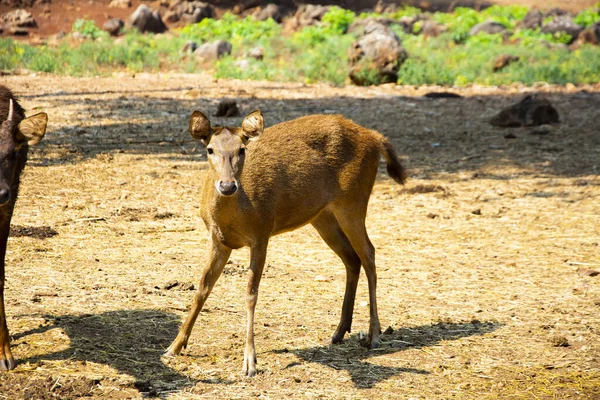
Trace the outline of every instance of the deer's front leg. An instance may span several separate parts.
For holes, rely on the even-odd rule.
[[[254,322],[254,314],[257,301],[259,284],[261,279],[266,258],[267,243],[255,245],[251,249],[251,258],[249,276],[247,291],[247,333],[245,351],[242,371],[244,375],[251,377],[256,374],[256,354],[254,340],[254,332],[253,328]]]
[[[7,241],[9,232],[10,218],[8,220],[0,221],[0,370],[10,370],[16,368],[16,362],[11,352],[9,332],[7,327],[4,303],[5,268],[5,258]]]
[[[203,270],[199,287],[195,295],[191,309],[177,336],[164,355],[173,356],[180,354],[182,348],[186,347],[190,335],[198,315],[216,282],[220,276],[231,253],[231,249],[223,245],[213,237],[212,242],[208,265]]]

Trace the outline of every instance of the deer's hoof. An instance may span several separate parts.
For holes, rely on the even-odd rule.
[[[256,375],[257,371],[256,366],[256,361],[257,363],[256,357],[249,356],[245,356],[244,358],[244,362],[242,372],[246,377],[252,377]]]
[[[0,370],[5,371],[15,369],[17,364],[13,357],[6,359],[4,359],[0,360]]]
[[[181,352],[181,348],[178,349],[176,346],[171,345],[165,352],[163,355],[163,356],[172,358],[178,356]]]

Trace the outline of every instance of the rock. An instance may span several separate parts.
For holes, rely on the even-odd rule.
[[[182,20],[188,23],[196,23],[206,18],[215,18],[215,11],[213,5],[199,1],[184,2],[177,0],[170,3],[170,9],[165,15],[165,19],[169,22],[175,22]]]
[[[469,33],[472,36],[476,35],[480,33],[495,34],[507,34],[508,32],[507,28],[502,24],[498,22],[489,20],[478,24],[472,27]]]
[[[568,347],[569,345],[568,339],[565,336],[556,334],[558,335],[554,335],[550,340],[550,343],[555,347]]]
[[[113,0],[109,3],[108,7],[111,8],[117,8],[126,9],[131,7],[133,5],[132,4],[131,0]]]
[[[329,10],[330,6],[315,5],[309,4],[305,4],[300,6],[299,6],[293,17],[287,19],[284,26],[284,30],[291,32],[299,30],[307,26],[319,25],[322,18]]]
[[[543,14],[543,18],[545,19],[549,17],[566,16],[570,16],[569,12],[563,9],[559,8],[551,8]]]
[[[0,19],[3,23],[4,27],[8,32],[12,32],[18,30],[18,28],[34,28],[38,26],[32,14],[24,9],[17,9],[6,13],[1,16]]]
[[[280,6],[271,3],[264,7],[265,8],[260,9],[254,14],[254,18],[259,21],[264,21],[269,19],[269,18],[273,19],[276,23],[281,23],[284,15],[284,13]]]
[[[182,12],[181,19],[187,23],[197,23],[201,21],[206,18],[213,18],[216,16],[214,7],[210,4],[199,1],[195,1],[191,2],[185,3],[180,6]]]
[[[348,28],[346,33],[354,33],[360,35],[364,34],[364,30],[367,25],[374,22],[390,27],[392,25],[400,25],[404,31],[408,33],[412,33],[412,27],[413,21],[408,19],[395,20],[383,17],[370,17],[363,19],[356,19]]]
[[[408,55],[402,46],[400,40],[394,31],[384,25],[374,21],[370,21],[365,27],[364,32],[351,46],[348,52],[350,67],[349,76],[353,83],[357,85],[361,85],[378,84],[391,82],[395,83],[398,78],[397,74],[400,67],[408,57]],[[372,75],[373,71],[375,74],[375,82],[372,78],[366,79],[365,74]]]
[[[561,32],[567,34],[571,36],[571,43],[576,39],[583,29],[582,27],[574,23],[572,18],[567,15],[561,15],[556,17],[555,17],[550,21],[542,26],[541,32],[544,33],[556,34]]]
[[[450,98],[451,99],[455,99],[462,98],[462,96],[456,93],[448,92],[429,92],[424,95],[425,98],[441,99],[442,98],[446,99]]]
[[[236,101],[232,99],[223,99],[218,103],[218,107],[216,115],[218,117],[233,117],[239,115],[239,110],[237,106]]]
[[[510,64],[519,61],[520,57],[508,54],[503,54],[499,56],[494,60],[494,62],[493,71],[496,72],[501,70]]]
[[[232,49],[232,45],[228,42],[223,40],[219,40],[210,43],[206,43],[199,47],[194,51],[194,55],[198,58],[201,58],[207,61],[217,60],[227,55],[231,54]]]
[[[104,23],[103,28],[106,31],[112,36],[118,36],[121,30],[124,26],[125,24],[123,20],[118,18],[111,18]]]
[[[375,12],[381,14],[389,14],[398,11],[398,5],[392,2],[385,2],[381,0],[379,0],[376,4],[373,10]]]
[[[241,59],[235,61],[234,64],[235,67],[243,71],[245,71],[249,69],[250,67],[250,63],[248,59]]]
[[[166,32],[167,28],[161,18],[160,14],[157,10],[151,11],[149,7],[142,3],[136,10],[129,18],[130,25],[136,28],[143,33],[147,32],[154,33],[161,33]]]
[[[190,40],[186,42],[181,51],[183,53],[191,54],[198,48],[198,44],[195,42]]]
[[[542,136],[548,135],[551,131],[551,126],[549,125],[540,125],[540,126],[533,129],[529,132],[531,135]]]
[[[570,48],[573,50],[579,48],[582,44],[587,44],[600,45],[600,22],[596,22],[596,23],[592,25],[580,32],[577,38]]]
[[[526,96],[523,100],[501,111],[489,121],[492,125],[500,127],[512,127],[537,126],[547,124],[559,123],[559,116],[558,112],[551,104],[548,100],[536,94]]]
[[[544,16],[541,11],[532,9],[528,11],[528,12],[522,20],[518,22],[517,27],[521,29],[530,29],[534,30],[541,27],[543,22]]]
[[[254,47],[249,51],[248,56],[249,57],[259,60],[262,60],[264,56],[264,49],[261,47]]]
[[[423,20],[423,24],[420,33],[427,37],[436,37],[448,31],[448,28],[444,25],[441,24],[436,21],[432,20]]]
[[[577,271],[578,274],[582,276],[586,276],[593,277],[600,275],[600,271],[584,268],[578,268]]]

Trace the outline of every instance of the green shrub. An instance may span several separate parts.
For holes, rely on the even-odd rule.
[[[95,21],[82,19],[77,19],[72,26],[72,32],[77,32],[81,34],[86,37],[90,38],[94,40],[100,37],[108,37],[108,33],[97,27]]]
[[[352,12],[333,6],[324,17],[321,25],[307,27],[287,37],[282,35],[282,28],[273,21],[256,21],[251,18],[240,19],[230,14],[219,20],[206,19],[199,23],[182,28],[179,34],[167,36],[146,34],[130,31],[117,41],[100,33],[93,22],[79,19],[73,26],[73,30],[100,40],[84,41],[74,46],[65,40],[56,48],[45,46],[31,46],[0,37],[0,69],[27,68],[31,70],[78,76],[109,73],[115,70],[154,71],[165,68],[189,72],[199,71],[195,58],[179,53],[185,41],[191,39],[201,42],[218,39],[230,40],[234,47],[234,54],[213,63],[215,77],[311,82],[329,82],[336,85],[348,82],[347,51],[356,36],[343,33],[356,17]],[[549,45],[548,42],[565,43],[572,39],[566,35],[541,34],[540,30],[516,29],[507,42],[501,35],[480,34],[470,38],[468,33],[472,26],[487,19],[495,20],[511,27],[527,12],[526,8],[518,6],[493,6],[481,12],[459,7],[452,13],[434,13],[433,18],[449,27],[449,32],[433,39],[405,33],[400,25],[392,25],[410,56],[400,68],[398,83],[418,85],[423,84],[462,85],[473,83],[496,85],[520,82],[527,84],[542,81],[555,84],[600,82],[600,46],[585,45],[571,53],[565,46]],[[493,72],[493,60],[501,54],[510,54],[520,57],[520,61],[512,64],[497,72]],[[260,44],[264,49],[264,59],[238,62],[248,48]],[[364,61],[364,69],[360,70],[359,76],[365,84],[379,84],[377,73],[369,68],[369,61]],[[590,24],[597,19],[596,10],[590,9],[577,15],[582,24]],[[405,8],[398,12],[398,17],[418,12],[415,8]],[[415,30],[419,30],[419,24],[415,24]]]
[[[574,22],[580,26],[587,27],[592,25],[600,20],[600,2],[594,7],[583,10],[577,14],[574,18]]]
[[[247,44],[253,44],[261,42],[268,42],[269,40],[281,35],[281,26],[271,19],[264,21],[257,21],[253,18],[249,16],[241,20],[236,16],[230,13],[226,13],[222,19],[217,20],[209,18],[205,19],[198,23],[185,26],[180,31],[181,37],[187,39],[202,42],[212,41],[220,39],[230,41],[234,47],[236,47]]]
[[[339,34],[345,33],[350,25],[355,20],[356,16],[352,11],[343,9],[337,6],[332,6],[323,17],[322,21],[325,25],[330,27],[333,31]]]

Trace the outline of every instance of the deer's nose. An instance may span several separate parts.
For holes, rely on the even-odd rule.
[[[238,187],[236,182],[234,181],[219,181],[218,186],[218,190],[222,195],[226,196],[230,196],[232,195],[237,191]]]
[[[4,205],[5,204],[10,200],[11,196],[10,190],[7,188],[3,188],[1,189],[0,190],[0,205]]]

